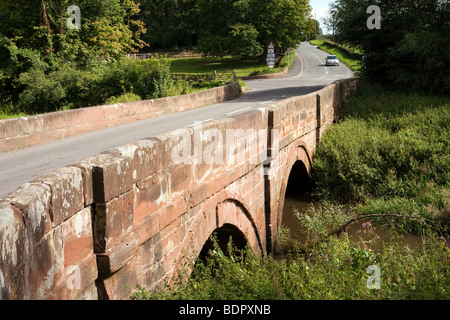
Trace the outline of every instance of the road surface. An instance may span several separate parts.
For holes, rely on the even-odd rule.
[[[324,62],[327,54],[306,42],[304,42],[295,50],[296,62],[288,74],[282,78],[245,81],[251,90],[237,99],[222,103],[184,112],[117,126],[46,143],[16,151],[0,154],[0,199],[16,190],[20,186],[54,170],[111,149],[179,128],[192,125],[199,122],[206,122],[245,112],[252,109],[290,97],[305,94],[316,91],[337,80],[352,77],[353,75],[350,69],[343,65],[336,67],[325,67]]]

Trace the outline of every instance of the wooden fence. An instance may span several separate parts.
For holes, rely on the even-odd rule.
[[[234,82],[238,80],[237,72],[234,70],[231,72],[226,72],[220,73],[216,71],[213,73],[172,73],[171,75],[172,79],[176,80],[197,81],[201,80],[206,81],[222,81],[226,83]]]
[[[234,69],[233,72],[218,73],[217,71],[214,71],[214,80],[217,81],[222,81],[226,83],[233,82],[237,81],[236,71]]]
[[[127,55],[130,59],[137,60],[145,60],[157,55],[161,56],[165,56],[168,58],[200,58],[204,56],[200,53],[197,53],[188,51],[188,52],[183,51],[181,52],[165,52],[151,53],[147,53],[127,54]]]

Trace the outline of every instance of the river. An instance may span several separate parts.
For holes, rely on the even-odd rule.
[[[370,241],[376,238],[375,247],[382,247],[388,242],[400,243],[403,245],[408,245],[410,249],[420,249],[422,246],[422,237],[419,235],[405,234],[399,235],[392,230],[371,224],[370,225],[363,221],[350,225],[347,230],[348,235],[351,240],[355,242],[361,243]],[[306,195],[301,195],[296,197],[291,195],[292,196],[286,196],[283,213],[282,221],[282,225],[288,228],[293,239],[298,241],[305,245],[307,241],[307,237],[304,229],[294,214],[294,210],[296,209],[300,212],[305,212],[312,206],[318,208],[322,205],[320,202],[313,200]]]

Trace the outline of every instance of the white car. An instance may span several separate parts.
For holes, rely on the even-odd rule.
[[[332,55],[328,55],[326,59],[326,66],[330,66],[334,65],[335,66],[339,66],[339,62],[340,63],[338,58],[336,57],[338,56]]]

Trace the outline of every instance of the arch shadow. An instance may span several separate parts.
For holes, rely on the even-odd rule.
[[[277,225],[274,231],[277,232],[279,227],[281,226],[286,196],[290,196],[308,191],[311,185],[311,181],[312,159],[306,146],[301,140],[294,143],[290,148],[285,170],[281,182],[277,215]],[[298,183],[298,181],[303,182],[307,183]]]
[[[212,250],[213,251],[216,247],[213,238],[213,236],[215,240],[219,249],[226,255],[228,254],[228,247],[230,243],[234,249],[241,250],[245,249],[248,244],[247,238],[244,234],[239,228],[234,225],[226,223],[221,227],[216,229],[209,238],[204,245],[198,257],[201,261],[205,261]]]

